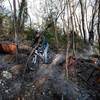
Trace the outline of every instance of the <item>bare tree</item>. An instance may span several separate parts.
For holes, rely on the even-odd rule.
[[[99,54],[100,52],[100,1],[98,0],[98,22],[97,27],[98,37],[99,49]]]
[[[97,11],[97,4],[98,4],[97,0],[96,0],[94,5],[92,9],[92,16],[89,26],[90,24],[89,29],[89,40],[90,44],[92,42],[90,41],[91,39],[93,43],[94,39],[94,28],[95,18]]]
[[[65,9],[66,4],[64,3],[66,3],[65,0],[45,0],[44,11],[43,16],[45,19],[49,19],[49,21],[46,20],[46,23],[47,21],[48,25],[47,24],[45,30],[50,29],[48,28],[52,28],[52,30],[54,33],[55,38],[56,42],[57,45],[56,45],[58,49],[59,40],[58,39],[58,35],[56,29],[57,22],[60,17],[64,11]]]
[[[28,14],[27,13],[27,4],[26,0],[22,0],[21,4],[19,4],[19,8],[18,19],[17,24],[18,22],[18,31],[19,33],[24,30],[24,24],[27,19]]]
[[[74,19],[73,14],[74,14],[73,11],[73,5],[74,5],[72,1],[68,0],[69,7],[70,15],[70,20],[71,24],[70,22],[71,26],[70,34],[72,34],[72,39],[70,41],[72,42],[73,54],[74,56],[75,54],[75,50],[74,37],[74,26],[75,28],[74,24],[74,20],[73,17]]]
[[[79,0],[81,8],[81,12],[82,22],[82,28],[84,36],[84,42],[86,42],[86,34],[85,23],[85,19],[84,12],[85,14],[84,9],[84,5],[83,0]]]
[[[13,4],[14,14],[14,27],[15,37],[16,47],[17,45],[16,52],[16,61],[18,61],[18,42],[17,29],[17,22],[16,18],[17,20],[16,15],[16,0],[13,0]]]

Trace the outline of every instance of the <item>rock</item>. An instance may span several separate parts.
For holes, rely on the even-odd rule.
[[[5,79],[5,80],[1,80],[1,82],[2,84],[0,84],[0,100],[16,100],[15,97],[17,97],[18,95],[20,95],[20,91],[21,91],[21,81],[18,81],[18,80],[11,80],[9,79],[7,80]],[[3,85],[2,84],[3,84]]]
[[[11,73],[7,71],[3,71],[2,74],[3,77],[7,79],[11,79],[12,78],[12,74]]]

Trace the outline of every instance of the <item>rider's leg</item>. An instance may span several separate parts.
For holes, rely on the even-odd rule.
[[[48,63],[48,51],[49,45],[47,44],[46,48],[44,50],[44,62],[47,63]]]

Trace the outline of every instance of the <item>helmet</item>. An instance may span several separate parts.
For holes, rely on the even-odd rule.
[[[38,37],[42,34],[38,31],[36,31],[35,34],[36,37]]]

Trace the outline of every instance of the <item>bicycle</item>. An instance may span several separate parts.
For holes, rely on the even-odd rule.
[[[41,47],[39,47],[35,50],[34,55],[32,61],[33,64],[39,63],[39,60],[40,58],[43,59],[43,48]]]
[[[30,70],[34,70],[34,68],[39,68],[39,64],[43,63],[44,59],[43,54],[44,50],[40,45],[34,52],[33,56],[31,56],[30,61],[31,62],[29,68],[30,66]]]

